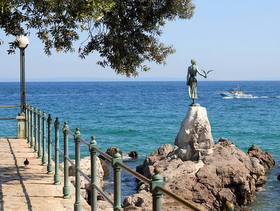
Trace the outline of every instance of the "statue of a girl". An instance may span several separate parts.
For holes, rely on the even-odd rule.
[[[196,64],[196,62],[193,58],[191,61],[191,66],[188,67],[187,79],[187,83],[188,87],[189,96],[192,100],[192,104],[190,105],[195,105],[195,99],[199,98],[198,97],[197,90],[197,80],[196,78],[197,74],[201,75],[202,77],[207,78],[207,75],[214,70],[207,71],[207,72],[203,70],[203,74],[200,72]]]

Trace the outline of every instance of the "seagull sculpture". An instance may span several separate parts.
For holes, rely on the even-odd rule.
[[[209,71],[202,70],[203,74],[204,72],[204,76],[206,79],[209,73],[215,71],[213,70],[207,70]]]

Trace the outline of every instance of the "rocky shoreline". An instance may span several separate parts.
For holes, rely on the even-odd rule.
[[[180,129],[175,140],[175,145],[165,144],[160,147],[146,158],[143,163],[137,167],[137,171],[148,178],[151,178],[155,171],[160,173],[164,178],[165,182],[165,188],[186,200],[194,204],[207,210],[215,211],[220,210],[244,210],[246,205],[248,205],[254,201],[257,192],[261,190],[267,179],[266,173],[275,165],[272,155],[262,150],[257,145],[252,145],[246,153],[236,147],[232,141],[225,139],[221,139],[215,144],[213,140],[210,123],[207,116],[207,111],[204,107],[198,106],[190,106],[185,118],[182,122]],[[152,198],[148,185],[139,183],[136,193],[125,198],[123,203],[125,210],[152,210]],[[103,188],[104,180],[104,175],[109,175],[108,166],[101,156],[98,160],[98,185]],[[163,197],[163,210],[190,210],[177,202],[168,197]],[[112,206],[101,197],[99,197],[99,210],[112,210]],[[81,184],[83,196],[88,200],[90,192],[88,184],[82,179]],[[81,161],[81,169],[89,174],[90,161],[88,156]],[[105,152],[111,156],[119,150],[115,147],[111,147]],[[137,152],[133,151],[134,152],[122,158],[129,159],[137,159]],[[74,175],[73,170],[70,169],[70,175]]]
[[[259,191],[266,181],[266,173],[276,164],[269,153],[263,151],[255,145],[249,148],[247,154],[239,149],[229,140],[221,139],[213,147],[213,153],[206,155],[201,161],[184,161],[179,158],[171,158],[176,148],[168,143],[162,146],[145,159],[144,163],[137,168],[137,171],[150,179],[155,168],[159,169],[166,182],[165,188],[182,197],[198,205],[202,205],[207,210],[226,210],[234,207],[237,210],[241,210],[243,206],[251,203],[255,198],[256,192]],[[151,210],[151,197],[149,193],[149,187],[142,185],[139,188],[137,193],[125,199],[124,204],[128,209],[135,210]],[[165,210],[179,209],[180,210],[187,210],[178,203],[174,203],[169,199],[164,199],[163,205]]]
[[[149,156],[145,160],[143,164],[137,167],[137,171],[150,179],[153,174],[155,169],[160,172],[165,179],[165,188],[185,199],[199,206],[203,206],[206,210],[242,210],[244,206],[249,204],[254,201],[257,191],[261,190],[267,179],[266,174],[275,164],[271,154],[263,151],[255,145],[251,146],[246,153],[236,147],[231,140],[221,139],[215,144],[213,140],[210,123],[208,119],[206,108],[200,106],[197,104],[189,107],[185,117],[182,122],[178,133],[175,139],[174,145],[168,144],[164,144]],[[140,183],[137,193],[124,199],[124,204],[127,210],[152,210],[152,201],[149,191],[149,186]],[[163,210],[188,210],[187,208],[165,196],[163,202]]]
[[[161,174],[165,179],[165,188],[198,206],[202,206],[207,210],[244,210],[244,206],[248,205],[254,201],[257,192],[262,190],[263,185],[266,183],[267,178],[266,173],[276,164],[270,153],[265,152],[255,145],[251,146],[246,153],[236,147],[230,140],[220,139],[212,148],[212,153],[207,154],[203,159],[197,161],[183,160],[177,155],[178,151],[178,147],[170,144],[164,144],[146,158],[143,163],[137,167],[137,171],[150,179],[155,169],[159,170]],[[152,198],[149,190],[149,186],[139,183],[136,193],[124,199],[124,203],[125,210],[152,210]],[[187,208],[165,196],[163,202],[163,210],[188,210]],[[104,184],[104,172],[108,166],[101,164],[103,160],[98,158],[98,183],[101,188]],[[104,197],[98,196],[98,204],[99,210],[113,210],[111,205],[102,198]],[[81,182],[82,195],[87,201],[90,193],[89,185],[83,178]],[[89,156],[81,159],[81,166],[82,170],[89,174],[90,162]],[[69,167],[71,182],[74,183],[74,170]]]

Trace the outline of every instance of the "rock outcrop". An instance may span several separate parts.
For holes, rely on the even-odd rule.
[[[222,139],[212,147],[213,153],[205,155],[201,161],[184,161],[178,157],[174,159],[174,154],[177,148],[166,144],[162,146],[157,150],[147,157],[142,165],[138,166],[137,171],[150,179],[155,167],[160,170],[161,175],[165,177],[166,185],[164,187],[185,199],[198,205],[202,205],[207,210],[219,210],[228,209],[234,206],[237,210],[244,205],[250,204],[254,200],[256,192],[266,181],[266,172],[273,167],[275,163],[270,154],[261,150],[261,149],[254,145],[245,153],[239,149],[229,140]],[[151,194],[149,194],[149,187],[143,185],[139,187],[139,192],[125,199],[124,204],[130,210],[151,210]],[[169,197],[165,197],[163,202],[164,210],[187,210],[169,199]],[[169,208],[171,203],[174,208]]]
[[[176,154],[183,160],[191,160],[196,161],[200,159],[211,152],[211,150],[213,143],[213,139],[211,131],[211,127],[208,119],[207,112],[206,108],[199,106],[190,106],[186,116],[182,122],[181,127],[179,131],[175,140],[175,144],[178,148]]]

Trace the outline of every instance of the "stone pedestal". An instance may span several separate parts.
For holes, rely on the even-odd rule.
[[[23,139],[27,138],[24,136],[26,135],[25,132],[25,117],[24,113],[20,113],[16,118],[17,120],[17,138],[19,139]]]
[[[175,143],[178,147],[177,151],[180,155],[183,160],[198,160],[202,158],[206,154],[210,153],[213,143],[213,139],[211,131],[211,127],[208,119],[207,112],[206,108],[201,106],[197,105],[195,106],[190,106],[186,115],[184,119],[181,124],[181,127],[179,131],[175,140]]]

